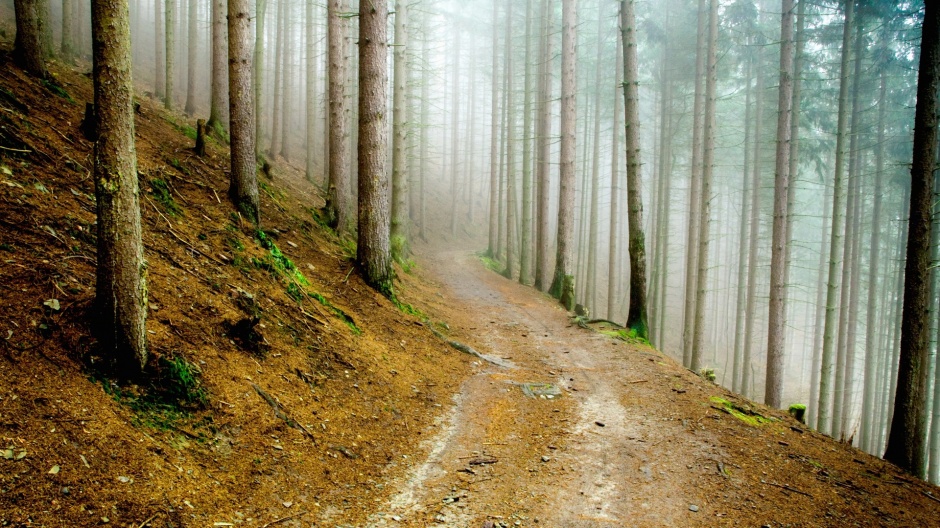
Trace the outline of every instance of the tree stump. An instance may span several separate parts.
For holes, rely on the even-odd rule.
[[[95,110],[94,103],[86,102],[84,117],[80,125],[80,130],[86,139],[92,142],[97,141],[97,129],[95,121]]]
[[[206,153],[205,140],[206,127],[204,119],[198,119],[196,126],[196,137],[194,150],[197,155],[201,157],[204,157]]]

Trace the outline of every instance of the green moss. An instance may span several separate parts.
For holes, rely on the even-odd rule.
[[[44,87],[50,92],[74,104],[75,102],[68,92],[54,81],[49,79],[43,79],[41,82]]]
[[[173,198],[168,185],[165,180],[154,178],[149,181],[150,187],[150,194],[156,201],[162,205],[165,212],[174,217],[180,216],[183,211]]]
[[[495,260],[485,253],[479,253],[478,256],[480,260],[486,268],[497,273],[502,273],[504,266],[499,262]]]
[[[805,419],[806,405],[802,404],[791,404],[788,409],[788,413],[800,422],[805,423]]]
[[[747,424],[756,427],[769,423],[771,420],[750,408],[744,407],[718,396],[714,396],[709,399],[712,403],[716,404],[718,409],[735,417]]]

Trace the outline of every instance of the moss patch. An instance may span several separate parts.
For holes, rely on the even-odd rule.
[[[717,396],[714,396],[709,399],[713,403],[712,407],[735,417],[751,426],[758,427],[770,422],[771,420],[750,408],[742,406],[738,404]]]

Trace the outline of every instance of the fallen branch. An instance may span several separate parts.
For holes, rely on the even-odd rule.
[[[506,365],[500,362],[487,357],[475,350],[471,347],[462,343],[449,339],[441,333],[436,330],[430,322],[426,322],[428,327],[434,335],[444,341],[453,348],[459,351],[476,357],[482,360],[498,366],[505,367]]]
[[[934,496],[930,493],[925,491],[922,491],[923,495],[932,500],[936,502],[940,503],[940,498],[938,498]]]
[[[18,149],[6,147],[0,145],[0,149],[6,150],[7,151],[23,153],[30,153],[33,151],[26,149]]]
[[[152,515],[148,518],[139,524],[137,528],[142,528],[145,526],[157,516],[160,512],[157,512]]]
[[[258,394],[263,399],[273,408],[276,416],[284,421],[290,426],[298,429],[307,435],[316,442],[315,437],[307,428],[297,421],[292,419],[283,409],[281,405],[273,397],[268,394],[256,384],[252,383],[251,385]]]
[[[762,479],[761,483],[782,489],[805,496],[810,498],[814,498],[810,494],[797,489],[785,484],[784,485],[778,484],[772,482],[768,482]]]
[[[263,528],[267,528],[276,524],[304,515],[309,512],[303,511],[298,513],[277,519],[266,524],[261,527]]]

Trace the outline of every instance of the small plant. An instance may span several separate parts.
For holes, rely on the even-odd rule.
[[[195,128],[187,124],[182,126],[181,130],[185,136],[194,141],[196,140],[197,136],[197,132]]]
[[[709,400],[714,404],[713,407],[721,411],[731,415],[749,425],[756,427],[769,423],[771,420],[750,408],[742,406],[720,397],[714,396]]]
[[[423,313],[420,309],[416,308],[412,305],[401,301],[396,296],[392,298],[393,304],[401,311],[406,314],[416,317],[422,320],[426,320],[428,319],[427,315]]]
[[[170,359],[161,358],[161,366],[165,369],[164,382],[168,396],[178,402],[199,407],[203,407],[209,401],[205,390],[201,385],[199,377],[201,373],[200,368],[186,360],[183,356],[178,355]]]
[[[788,413],[801,423],[805,423],[806,404],[791,404],[788,409]]]
[[[486,268],[497,273],[502,273],[505,267],[499,262],[484,253],[481,253],[477,255]]]
[[[714,369],[710,368],[703,368],[700,372],[701,377],[711,382],[715,382],[716,378],[716,374]]]
[[[182,210],[173,198],[168,185],[165,180],[153,178],[149,181],[150,187],[150,193],[163,207],[166,212],[172,216],[176,217],[181,215]]]
[[[74,104],[75,102],[67,91],[52,80],[47,79],[43,79],[41,82],[46,89],[52,93]]]

